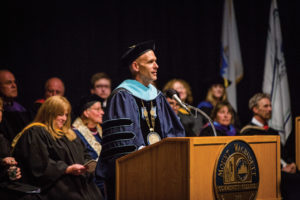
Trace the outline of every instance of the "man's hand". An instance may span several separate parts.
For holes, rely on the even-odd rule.
[[[289,163],[291,164],[287,164],[284,168],[283,166],[282,171],[289,173],[293,173],[292,174],[296,173],[296,168],[297,168],[295,163]]]

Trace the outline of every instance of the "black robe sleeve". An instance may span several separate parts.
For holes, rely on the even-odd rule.
[[[2,159],[9,156],[10,155],[9,150],[9,144],[6,138],[0,133],[0,180],[2,181],[7,179],[8,178],[7,175],[7,166],[6,166],[2,163]]]
[[[10,149],[8,140],[6,139],[2,133],[0,133],[0,159],[10,156]]]
[[[54,140],[50,134],[42,127],[32,127],[24,132],[22,136],[19,140],[14,150],[14,154],[18,160],[22,165],[24,169],[28,173],[28,177],[34,177],[35,180],[31,180],[29,182],[38,181],[38,185],[45,185],[50,184],[58,179],[64,175],[65,171],[68,166],[66,162],[58,158],[54,161],[49,155],[51,151],[55,151]]]
[[[199,136],[214,136],[211,126],[208,126],[203,129],[202,130]]]

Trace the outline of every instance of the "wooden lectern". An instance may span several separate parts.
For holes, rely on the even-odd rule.
[[[256,199],[281,199],[280,194],[280,140],[279,136],[229,136],[225,137],[205,137],[167,138],[157,143],[120,158],[116,162],[116,199],[121,200],[125,199],[128,200],[157,200],[161,199],[166,200],[197,200],[195,199],[204,200],[215,199],[213,180],[215,164],[222,150],[226,144],[234,140],[241,140],[245,141],[250,145],[254,152],[258,163],[260,176],[259,187]]]

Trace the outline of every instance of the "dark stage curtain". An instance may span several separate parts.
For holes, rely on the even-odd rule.
[[[128,70],[120,67],[120,57],[125,48],[138,42],[151,39],[156,41],[159,70],[158,88],[162,88],[169,79],[180,78],[187,80],[192,86],[195,105],[205,98],[206,90],[204,81],[218,73],[220,60],[220,44],[223,10],[223,0],[206,1],[202,0],[168,1],[159,0],[145,1],[103,1],[99,0],[75,1],[67,0],[29,1],[14,0],[10,1],[1,1],[1,30],[0,37],[1,45],[0,66],[11,70],[16,76],[19,86],[19,101],[28,106],[43,95],[43,86],[46,79],[53,76],[62,78],[66,86],[66,95],[73,105],[77,103],[80,96],[88,92],[89,80],[93,73],[103,71],[108,73],[112,78],[114,87],[128,76]],[[248,108],[248,100],[253,94],[261,91],[263,74],[267,30],[270,4],[270,0],[243,0],[234,2],[244,68],[244,77],[238,86],[238,112],[243,125],[250,120],[251,114]],[[300,35],[299,30],[300,22],[299,1],[293,0],[286,1],[278,0],[286,62],[289,80],[293,117],[300,115],[299,75],[300,53]]]

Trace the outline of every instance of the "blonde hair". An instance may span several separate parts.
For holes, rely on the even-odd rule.
[[[190,85],[184,80],[182,79],[178,79],[174,78],[176,79],[172,79],[166,83],[163,89],[164,92],[168,90],[169,89],[173,89],[174,84],[177,82],[181,83],[184,87],[186,90],[187,94],[186,103],[191,104],[192,104],[193,100],[193,98],[191,89]]]
[[[213,94],[212,90],[213,84],[209,89],[207,93],[206,100],[206,101],[210,102],[213,106],[216,106],[217,103],[220,102],[228,101],[227,96],[226,89],[224,88],[222,97],[219,100],[214,97]]]
[[[34,120],[34,122],[38,122],[42,123],[46,125],[46,128],[54,139],[61,138],[62,136],[66,136],[68,140],[72,141],[72,140],[76,139],[76,135],[72,129],[71,128],[71,106],[69,102],[65,97],[59,96],[52,96],[47,99],[42,105],[38,111],[38,112]],[[63,115],[66,111],[68,114],[67,119],[61,130],[56,129],[54,126],[54,121],[58,115]]]

